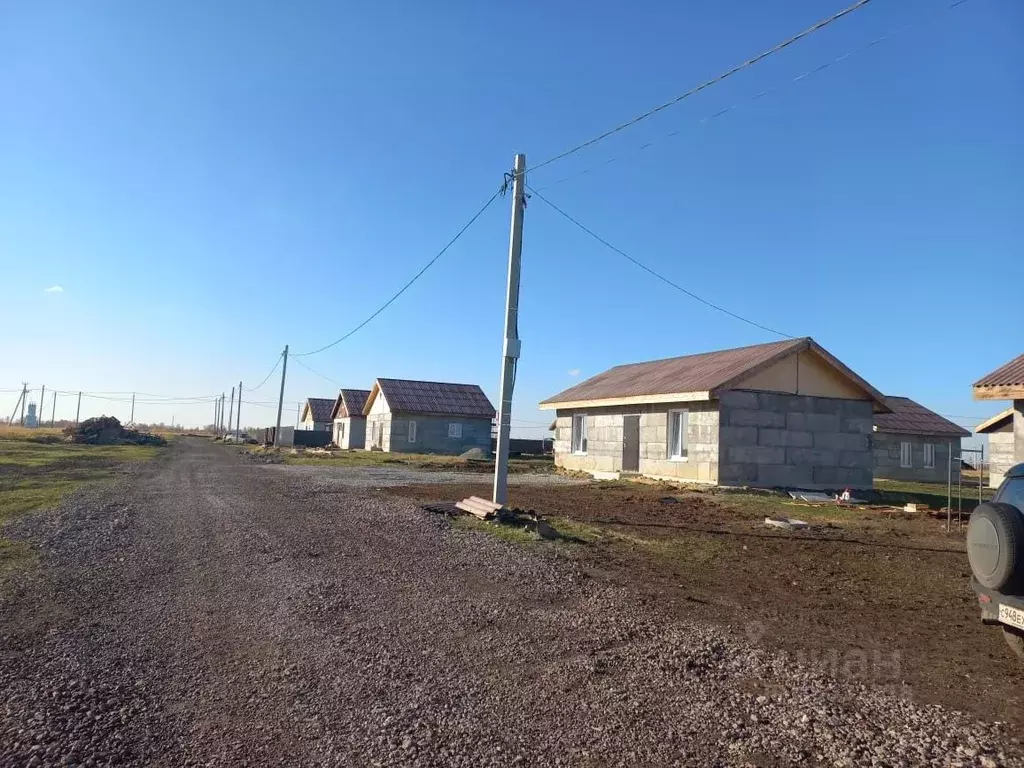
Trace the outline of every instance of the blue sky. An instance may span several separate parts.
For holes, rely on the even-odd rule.
[[[535,164],[713,76],[847,4],[797,1],[487,3],[189,2],[0,3],[0,285],[4,349],[0,390],[44,384],[58,389],[202,395],[261,380],[286,342],[300,353],[321,346],[354,327],[433,256],[495,190],[518,150]],[[1021,312],[996,286],[1021,283],[1024,80],[1024,7],[1012,0],[971,0],[949,11],[939,0],[878,1],[744,72],[626,131],[529,176],[529,183],[617,246],[708,299],[791,335],[811,335],[885,393],[908,395],[968,423],[1003,406],[970,401],[970,382],[1020,352]],[[525,224],[520,329],[523,345],[514,412],[521,434],[544,434],[537,401],[613,364],[766,341],[778,338],[708,309],[656,281],[533,200]],[[368,386],[375,376],[478,382],[497,401],[508,234],[508,200],[499,200],[435,266],[386,312],[349,340],[304,362],[347,386]],[[136,412],[142,420],[209,421],[211,407],[146,402]],[[286,400],[332,395],[337,387],[292,364]],[[794,84],[792,78],[893,31],[893,37]],[[82,410],[127,416],[128,404],[88,399]],[[251,406],[242,421],[269,424],[273,409]],[[277,392],[274,380],[252,397],[269,402]],[[72,415],[72,398],[59,399],[57,416]],[[12,409],[16,394],[1,392],[0,408]]]

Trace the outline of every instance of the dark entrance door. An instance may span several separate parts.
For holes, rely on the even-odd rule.
[[[622,472],[639,472],[640,420],[639,414],[632,416],[624,416],[623,421]]]

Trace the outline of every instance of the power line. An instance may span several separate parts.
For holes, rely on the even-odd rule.
[[[830,68],[855,55],[866,51],[893,37],[914,27],[916,22],[912,22],[886,33],[859,47],[851,50],[831,60],[811,69],[806,70],[792,78],[774,87],[761,91],[754,95],[708,115],[696,121],[697,124],[704,124],[736,110],[745,104],[750,104],[780,90],[787,85],[791,85]],[[596,165],[570,174],[556,181],[538,188],[542,191],[549,189],[608,165],[629,154],[635,154],[655,145],[656,141],[648,141],[623,154],[611,157]],[[931,20],[948,11],[967,2],[969,0],[957,0],[952,3],[939,9],[934,15]],[[666,140],[682,133],[682,127],[665,134],[659,141]],[[531,168],[532,173],[537,168]]]
[[[322,347],[312,351],[303,353],[292,353],[291,357],[296,358],[314,355],[324,351],[346,340],[360,330],[385,310],[428,270],[432,265],[446,253],[449,249],[472,225],[486,210],[504,190],[504,184],[487,201],[437,254],[410,280],[380,307],[353,329],[334,341]]]
[[[251,388],[248,391],[252,392],[258,390],[265,385],[270,378],[276,370],[282,359],[284,353],[280,353],[277,358],[274,365],[270,371],[262,381],[259,385]]]
[[[599,142],[612,135],[628,128],[722,81],[776,53],[868,4],[872,0],[858,0],[850,6],[819,22],[759,54],[715,77],[700,84],[664,103],[655,107],[640,115],[576,146],[560,153],[530,168],[531,173],[543,167],[576,153],[581,150]]]
[[[336,386],[341,387],[342,385],[337,381],[328,376],[317,371],[305,363],[300,359],[296,359],[295,362],[317,376],[336,385]]]
[[[650,274],[693,299],[709,307],[757,328],[785,338],[797,338],[744,317],[713,303],[686,289],[647,266],[603,238],[587,227],[532,188],[528,186],[529,191],[566,219],[581,229],[596,240]]]

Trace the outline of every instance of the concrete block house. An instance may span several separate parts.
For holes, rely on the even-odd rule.
[[[434,453],[458,455],[475,448],[485,456],[490,454],[492,422],[495,416],[495,409],[481,388],[476,385],[378,378],[370,391],[363,409],[367,431],[366,448],[391,452]]]
[[[331,431],[332,424],[331,413],[336,400],[328,398],[308,398],[302,407],[300,420],[298,429],[309,431]]]
[[[1015,461],[1014,408],[1008,408],[977,426],[975,433],[988,436],[988,456],[989,484],[990,488],[996,488],[1001,484],[1006,472],[1019,461]]]
[[[341,389],[335,401],[330,414],[333,427],[333,443],[341,449],[363,449],[365,444],[365,435],[366,419],[362,412],[369,394],[369,390],[349,389]]]
[[[1011,407],[979,426],[977,431],[989,437],[990,475],[990,484],[995,488],[1002,480],[1003,474],[1012,466],[1024,462],[1024,353],[979,380],[972,386],[975,400],[1002,400],[1011,402]]]
[[[939,483],[946,483],[951,469],[953,482],[959,478],[960,468],[959,456],[962,438],[971,436],[970,432],[909,398],[887,395],[886,400],[892,412],[875,414],[873,441],[874,478]],[[949,462],[951,449],[955,458],[951,468]]]
[[[747,347],[618,366],[543,401],[539,407],[556,411],[554,448],[556,465],[606,478],[633,473],[664,479],[725,485],[814,489],[871,488],[873,477],[873,460],[870,443],[874,412],[888,412],[884,396],[809,337]]]

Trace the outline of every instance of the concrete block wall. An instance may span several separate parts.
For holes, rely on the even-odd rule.
[[[949,446],[952,441],[954,456],[959,455],[960,438],[953,438],[934,436],[894,434],[877,432],[872,435],[872,446],[874,461],[874,476],[881,479],[902,480],[945,484],[948,480],[949,466]],[[903,442],[911,442],[911,467],[901,467],[901,446]],[[934,445],[934,468],[924,468],[924,446],[927,442]],[[952,478],[955,483],[959,476],[959,461],[954,461]]]
[[[387,450],[392,452],[431,453],[458,455],[473,448],[478,448],[488,457],[491,451],[491,418],[469,418],[454,416],[395,413],[391,413]],[[459,438],[448,437],[448,428],[450,423],[461,423],[463,435]],[[416,422],[416,441],[412,443],[408,442],[410,420]]]
[[[644,475],[702,482],[716,482],[718,457],[718,403],[702,402],[673,403],[557,411],[554,447],[556,465],[569,469],[592,472],[622,472],[623,420],[626,415],[640,415],[639,472]],[[688,410],[687,438],[688,454],[684,461],[668,459],[668,412],[675,409]],[[584,455],[572,454],[572,416],[580,411],[587,414],[588,452]]]
[[[391,430],[392,414],[387,411],[380,413],[371,413],[366,419],[364,447],[368,450],[378,447],[384,451],[391,451]],[[373,438],[374,434],[378,435],[377,442]]]
[[[361,449],[365,447],[366,427],[366,418],[358,415],[335,420],[334,427],[334,441],[341,449]],[[344,435],[339,437],[339,425],[344,425]]]
[[[1014,449],[1014,435],[1011,421],[1004,430],[988,434],[988,453],[990,478],[989,484],[992,489],[1000,485],[1006,472],[1016,463]]]
[[[760,487],[796,487],[808,489],[871,488],[873,481],[873,459],[870,441],[873,427],[872,402],[767,392],[734,390],[721,394],[719,404],[719,447],[718,482],[723,485],[746,485]]]

